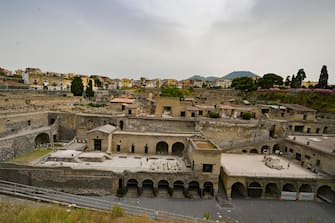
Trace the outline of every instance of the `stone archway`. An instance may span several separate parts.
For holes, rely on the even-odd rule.
[[[161,141],[157,143],[156,146],[156,154],[163,155],[168,155],[168,145],[165,141]]]
[[[214,187],[212,182],[205,182],[204,184],[203,195],[206,196],[214,196]]]
[[[295,186],[292,184],[288,183],[283,186],[283,191],[290,192],[296,192],[297,191]]]
[[[322,185],[324,186],[320,186],[317,191],[317,196],[321,199],[327,202],[328,203],[334,202],[335,200],[335,193],[331,188],[331,187],[327,185]]]
[[[126,188],[127,192],[127,195],[129,195],[133,197],[137,197],[138,195],[139,190],[138,185],[138,181],[135,179],[129,179],[127,182]]]
[[[191,198],[198,198],[200,195],[200,186],[198,182],[196,181],[191,181],[188,186],[189,186],[188,189],[188,193]]]
[[[239,182],[236,182],[232,185],[231,190],[231,198],[244,198],[246,193],[245,188],[243,184]]]
[[[261,152],[262,154],[269,153],[270,147],[267,145],[263,145],[261,149]]]
[[[171,192],[170,191],[169,182],[165,180],[161,180],[158,182],[157,191],[157,195],[160,197],[169,197]]]
[[[272,183],[268,183],[265,188],[265,195],[267,196],[274,197],[279,196],[280,193],[279,188],[277,185],[278,184]]]
[[[279,155],[281,151],[280,146],[279,144],[275,144],[273,147],[272,152],[272,154],[276,154]]]
[[[251,197],[255,197],[253,198],[260,197],[262,196],[262,189],[261,185],[257,182],[253,182],[249,184],[248,189],[248,196]]]
[[[308,184],[302,184],[299,189],[299,192],[305,192],[312,193],[313,191],[312,186]]]
[[[180,156],[182,157],[184,153],[184,147],[185,147],[183,143],[179,142],[177,142],[173,144],[172,147],[172,155]]]
[[[151,179],[147,179],[143,181],[142,184],[142,193],[144,196],[151,197],[154,195],[154,190],[153,186],[154,184],[152,180]]]
[[[184,197],[184,182],[179,180],[177,181],[175,181],[173,185],[173,196],[176,197],[180,198]]]
[[[46,133],[41,133],[36,136],[34,141],[35,145],[35,146],[39,146],[45,144],[50,143],[49,135]]]

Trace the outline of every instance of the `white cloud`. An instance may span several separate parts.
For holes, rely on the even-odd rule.
[[[158,19],[172,24],[177,27],[178,30],[187,35],[194,36],[202,35],[208,32],[214,22],[219,21],[230,21],[244,18],[247,13],[252,9],[255,4],[255,0],[119,0],[126,6]]]

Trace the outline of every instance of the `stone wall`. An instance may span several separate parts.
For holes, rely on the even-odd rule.
[[[0,163],[0,179],[35,186],[59,190],[60,191],[78,194],[93,194],[98,195],[115,194],[119,187],[127,188],[127,180],[134,179],[138,182],[138,187],[141,188],[143,180],[151,180],[153,183],[153,190],[156,191],[158,186],[159,181],[164,180],[168,182],[171,189],[173,189],[174,182],[179,181],[184,183],[185,190],[187,190],[190,182],[194,181],[199,183],[200,190],[204,188],[204,183],[212,180],[210,179],[201,179],[197,177],[191,172],[175,173],[158,173],[136,172],[134,173],[126,171],[120,174],[117,174],[109,171],[87,170],[76,170],[64,167],[58,168],[45,168],[11,164]],[[213,178],[214,193],[217,194],[218,183],[217,177]]]
[[[53,143],[54,139],[57,138],[58,128],[58,120],[53,124],[54,125],[29,130],[31,131],[19,131],[18,133],[8,136],[0,138],[0,161],[12,159],[22,154],[33,151],[39,144],[49,143]],[[46,136],[46,138],[42,136]]]
[[[200,125],[201,127],[201,131],[208,139],[212,140],[220,147],[230,146],[236,142],[241,142],[246,141],[250,142],[254,140],[263,139],[263,140],[268,139],[269,135],[269,130],[265,127],[260,127],[257,121],[244,121],[226,120],[207,119],[202,121]]]
[[[38,128],[46,126],[48,126],[48,113],[46,112],[39,112],[37,113],[28,113],[17,115],[9,115],[1,116],[0,119],[0,138],[15,134],[23,131],[27,131]]]
[[[260,185],[260,191],[259,198],[274,198],[279,199],[281,190],[282,192],[284,184],[291,184],[295,188],[295,192],[300,192],[300,188],[305,185],[312,187],[310,192],[315,194],[315,199],[319,188],[323,186],[329,186],[334,192],[335,186],[334,179],[328,178],[322,178],[317,180],[313,179],[293,178],[285,178],[283,177],[279,178],[265,177],[229,176],[221,168],[220,180],[222,180],[228,199],[232,199],[231,196],[234,184],[239,184],[243,186],[239,188],[239,196],[246,197],[251,196],[248,189],[251,183],[256,183]],[[271,189],[267,189],[270,184],[275,187],[275,190]]]
[[[173,133],[194,132],[198,131],[198,121],[193,119],[180,119],[164,118],[166,119],[158,118],[136,117],[129,117],[127,121],[126,120],[125,130],[137,131],[144,132],[169,132]]]
[[[82,98],[80,97],[74,97],[45,95],[25,94],[24,95],[23,91],[21,95],[10,94],[0,98],[0,113],[5,114],[9,114],[27,112],[46,111],[52,109],[58,109],[61,107],[66,107],[71,106],[75,103],[81,102]]]
[[[300,160],[302,164],[303,165],[310,168],[311,169],[318,169],[323,171],[329,174],[330,175],[335,175],[335,154],[328,153],[320,150],[317,150],[313,148],[308,145],[304,145],[296,142],[293,140],[285,140],[285,154],[291,158],[296,160],[297,154],[300,154]]]
[[[182,135],[178,136],[174,135],[135,135],[123,134],[122,132],[113,133],[112,146],[112,152],[117,152],[117,147],[120,146],[120,152],[125,153],[130,153],[133,145],[134,147],[134,153],[141,154],[145,154],[145,148],[147,145],[147,154],[156,154],[156,147],[159,142],[166,142],[168,146],[168,154],[171,155],[172,153],[172,148],[175,143],[179,142],[184,145],[184,150],[185,152],[188,146],[187,138],[191,136]]]
[[[22,136],[15,138],[11,138],[3,140],[0,140],[0,161],[7,160],[14,158],[28,152],[31,152],[34,148],[34,144],[31,139],[27,136]]]
[[[96,171],[74,170],[67,168],[35,168],[27,166],[0,164],[0,179],[35,186],[59,190],[60,191],[78,194],[94,194],[99,195],[115,193],[117,189],[117,184],[119,177],[110,172]]]
[[[335,122],[331,120],[320,120],[316,121],[291,121],[287,123],[291,132],[295,132],[298,130],[298,132],[304,133],[317,134],[335,134]],[[302,131],[299,130],[301,129]]]
[[[76,119],[76,115],[77,114],[64,112],[65,113],[57,112],[49,112],[48,121],[50,125],[52,122],[58,118],[59,118],[59,129],[58,140],[61,141],[69,141],[73,139],[76,135],[77,130]]]

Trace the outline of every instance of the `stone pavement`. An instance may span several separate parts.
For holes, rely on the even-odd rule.
[[[220,207],[214,199],[201,199],[155,198],[146,198],[144,197],[134,198],[125,197],[121,198],[120,202],[158,210],[166,212],[171,212],[184,215],[201,218],[203,217],[204,212],[209,212],[211,215],[211,219],[222,223],[224,219],[232,222],[251,223],[306,223],[310,220],[315,223],[331,223],[335,222],[335,204],[328,204],[321,202],[286,201],[274,200],[241,199],[232,201],[232,207]],[[110,199],[114,201],[119,199],[113,196],[106,196],[102,199]]]

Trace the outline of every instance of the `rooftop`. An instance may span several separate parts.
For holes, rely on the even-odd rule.
[[[283,169],[276,169],[266,166],[264,160],[263,162],[264,156],[262,155],[258,155],[234,154],[224,153],[221,157],[221,165],[223,168],[225,173],[230,176],[260,177],[283,178],[297,178],[312,179],[319,178],[320,176],[300,166],[285,159],[286,158],[276,156],[279,160],[279,165],[282,165]]]
[[[78,156],[81,152],[76,150],[59,150],[55,152],[50,154],[49,155],[50,158],[73,158]]]
[[[281,104],[284,106],[290,109],[297,111],[303,111],[316,112],[316,110],[300,105],[296,104]]]
[[[333,136],[301,136],[295,135],[297,136],[288,136],[287,139],[295,142],[312,148],[326,153],[331,154],[335,156],[335,135]]]
[[[117,131],[112,134],[132,135],[140,135],[157,136],[175,137],[191,137],[197,135],[199,135],[199,133],[195,132],[176,133],[168,132],[169,133],[157,132],[141,132],[135,131],[137,132],[125,131]]]
[[[215,149],[214,145],[208,142],[197,142],[195,143],[199,150],[200,149]]]
[[[113,99],[109,101],[112,103],[123,103],[132,104],[135,100],[136,99],[124,98],[113,98]]]
[[[117,154],[109,155],[105,153],[99,152],[89,153],[81,153],[77,151],[69,150],[62,150],[51,154],[52,157],[57,157],[61,158],[65,157],[72,156],[71,154],[76,154],[80,158],[75,158],[72,162],[50,160],[42,161],[36,164],[37,166],[50,167],[69,167],[75,169],[90,169],[107,171],[111,171],[121,173],[125,171],[134,172],[160,172],[167,173],[188,172],[192,169],[187,168],[183,158],[174,156],[165,156],[153,155],[149,156],[130,154]],[[81,160],[80,157],[93,158],[99,159],[103,157],[109,158],[98,162],[90,162]]]
[[[217,148],[213,143],[207,140],[191,140],[191,141],[194,146],[196,150],[216,150]]]
[[[109,134],[113,132],[115,129],[116,131],[116,127],[112,125],[106,124],[107,125],[100,126],[89,131],[87,132],[91,132],[98,131],[103,132]]]

